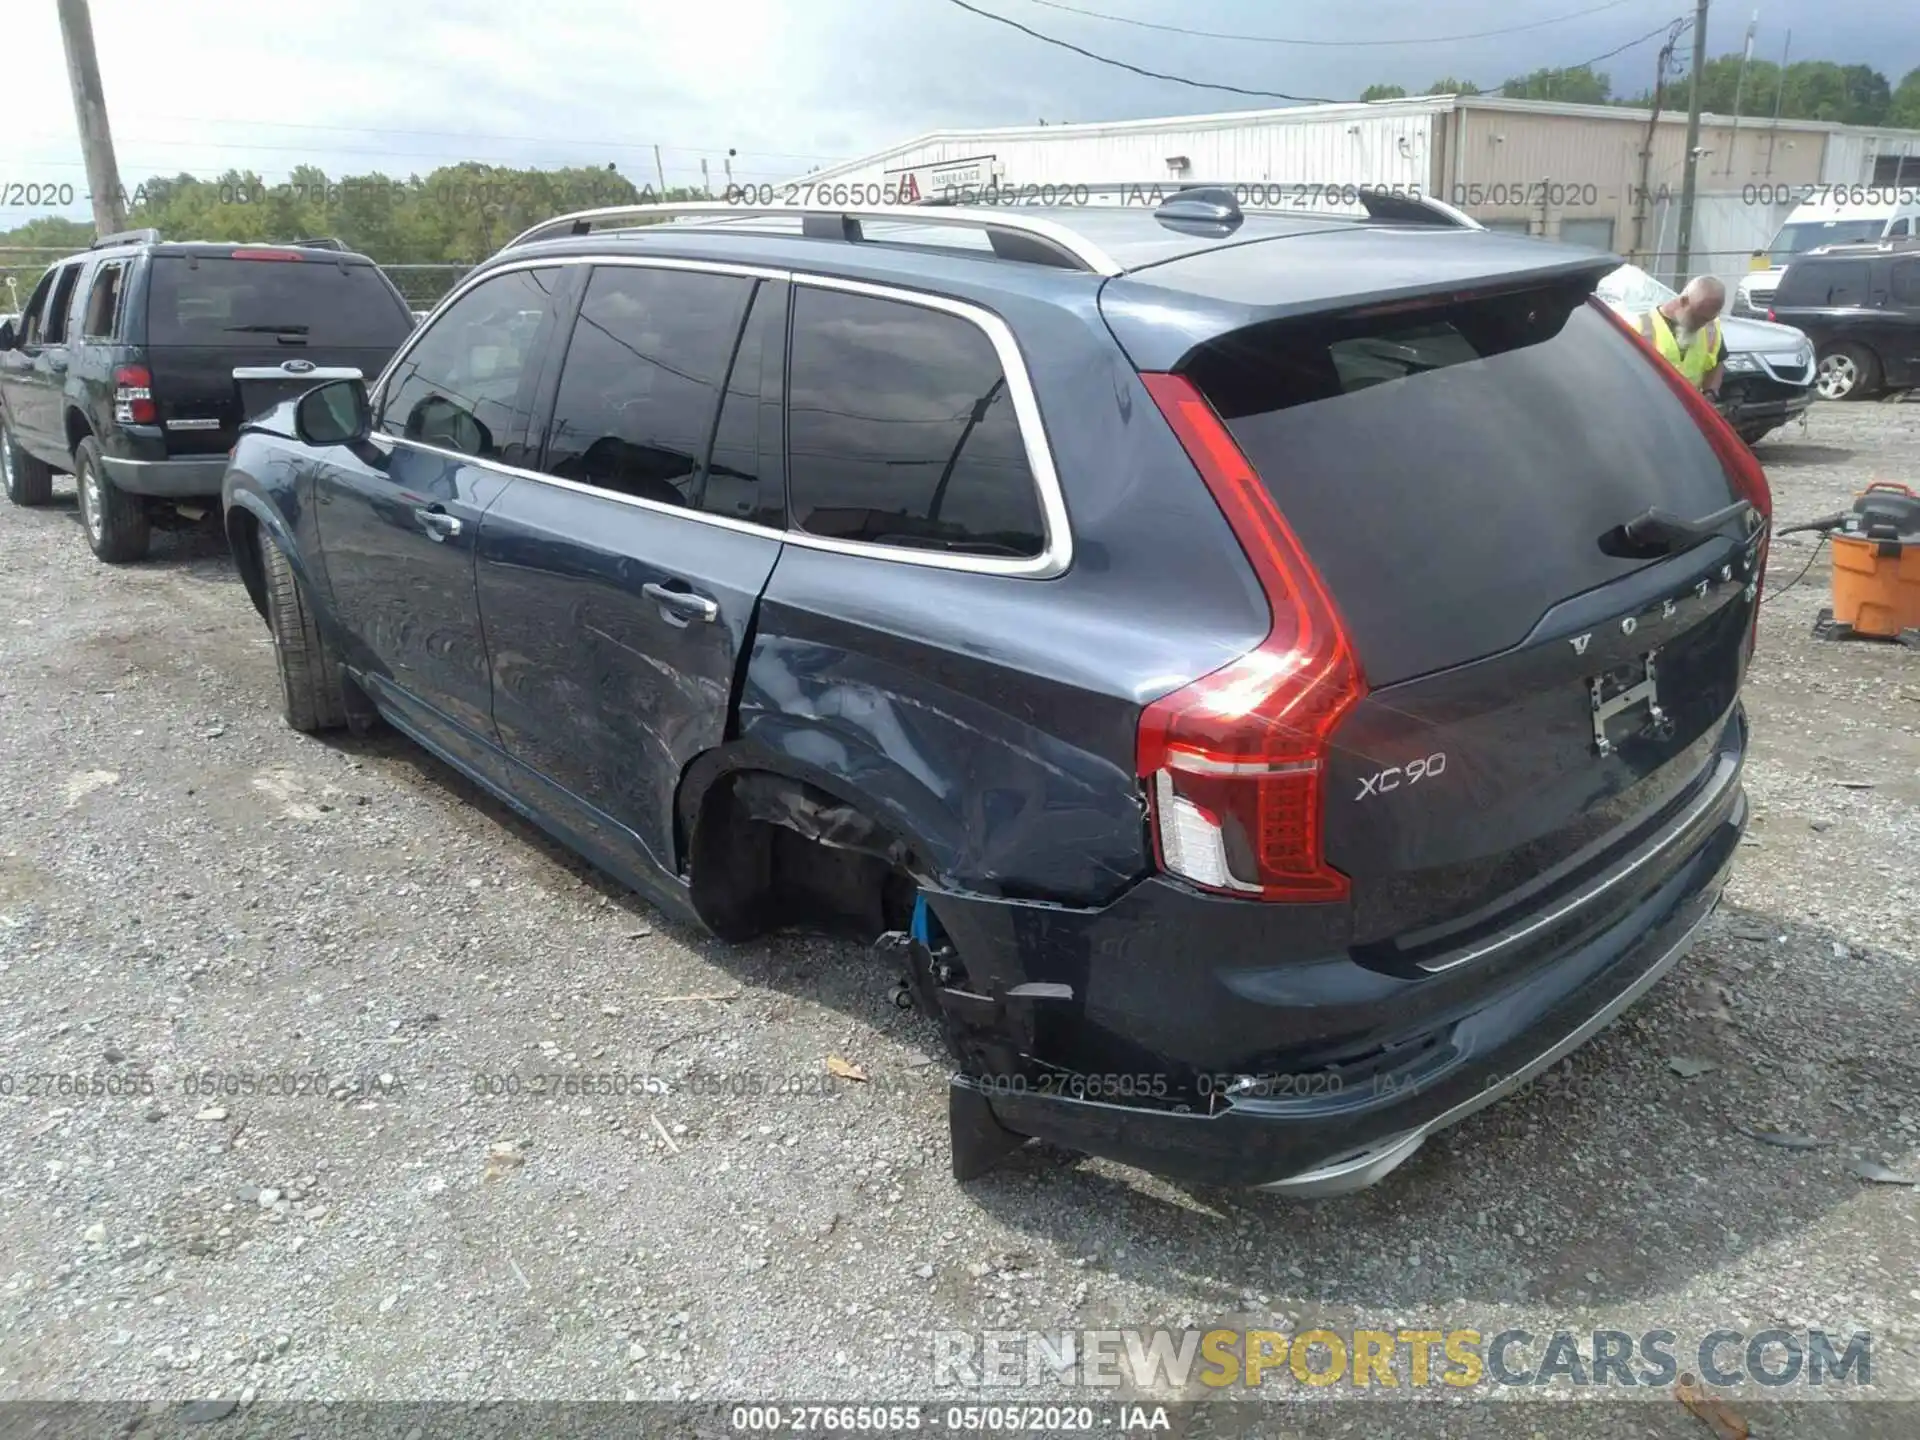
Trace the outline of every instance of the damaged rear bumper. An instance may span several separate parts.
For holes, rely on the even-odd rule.
[[[1608,914],[1577,935],[1511,963],[1492,961],[1419,977],[1383,974],[1311,939],[1311,907],[1294,907],[1289,934],[1303,954],[1259,965],[1255,933],[1235,924],[1272,924],[1270,907],[1216,901],[1162,880],[1146,881],[1103,912],[1079,912],[952,896],[928,897],[977,983],[975,957],[989,930],[1020,951],[1023,984],[1000,986],[1000,994],[1075,995],[1001,1003],[996,1030],[976,1029],[978,1063],[952,1081],[962,1102],[985,1105],[1002,1128],[1192,1184],[1261,1188],[1306,1199],[1366,1188],[1410,1157],[1430,1134],[1509,1094],[1578,1047],[1646,993],[1681,957],[1718,900],[1748,815],[1736,764],[1670,855]],[[1326,1064],[1335,1032],[1352,1056],[1354,1036],[1379,1042],[1360,1064]],[[980,906],[1002,910],[995,926]]]

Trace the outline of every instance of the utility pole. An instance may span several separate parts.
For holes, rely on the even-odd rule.
[[[1652,93],[1651,109],[1641,150],[1638,189],[1633,218],[1634,231],[1632,257],[1636,263],[1643,263],[1647,257],[1645,247],[1645,231],[1652,200],[1650,192],[1651,170],[1658,122],[1662,109],[1666,79],[1671,70],[1673,57],[1680,37],[1690,22],[1683,19],[1675,21],[1658,56],[1655,88]]]
[[[668,198],[660,146],[655,143],[653,150],[656,163],[656,171],[660,187],[660,200],[664,203]]]
[[[99,75],[88,0],[57,0],[71,89],[90,192],[96,230],[100,237],[124,230],[126,222],[120,182],[113,149],[102,82]]]
[[[1746,71],[1751,61],[1759,12],[1754,11],[1746,32],[1741,65],[1737,78],[1733,114],[1733,126],[1727,148],[1727,157],[1724,173],[1730,177],[1734,163]]]
[[[1694,22],[1692,69],[1683,184],[1677,237],[1675,274],[1683,284],[1688,277],[1694,213],[1697,188],[1701,107],[1701,73],[1706,59],[1706,35],[1709,0],[1697,0]]]
[[[1773,163],[1775,142],[1781,113],[1785,79],[1791,52],[1791,29],[1786,32],[1783,48],[1779,77],[1776,89],[1776,100],[1768,142],[1768,155],[1765,174],[1770,177]]]

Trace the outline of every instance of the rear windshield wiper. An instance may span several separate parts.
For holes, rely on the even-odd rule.
[[[224,327],[227,332],[290,334],[306,335],[311,327],[306,325],[284,324],[249,324]]]
[[[1622,558],[1650,558],[1678,553],[1721,534],[1743,543],[1753,536],[1762,523],[1755,506],[1743,499],[1703,516],[1687,520],[1654,507],[1599,537],[1602,552]]]

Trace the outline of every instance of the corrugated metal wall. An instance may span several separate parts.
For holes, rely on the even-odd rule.
[[[1429,137],[1434,116],[1428,111],[1394,112],[1355,106],[1314,119],[1282,119],[1270,112],[1216,118],[1186,126],[1171,122],[1105,127],[1047,127],[957,135],[901,146],[882,154],[805,176],[804,181],[884,181],[911,170],[923,189],[952,175],[969,184],[990,177],[1012,186],[1131,181],[1211,180],[1336,185],[1430,185]],[[1187,161],[1183,170],[1168,164],[1178,156]]]
[[[1463,108],[1453,122],[1458,144],[1450,147],[1443,196],[1483,221],[1514,229],[1524,221],[1532,233],[1558,237],[1569,220],[1584,236],[1600,222],[1612,222],[1612,247],[1624,254],[1633,249],[1645,121],[1640,119]],[[1761,244],[1772,232],[1773,186],[1803,186],[1820,181],[1825,136],[1785,130],[1772,138],[1761,128],[1708,127],[1702,130],[1703,159],[1697,184],[1702,198],[1722,197],[1718,214],[1746,204],[1767,228]],[[1656,125],[1651,162],[1647,169],[1646,246],[1655,244],[1654,213],[1680,191],[1684,175],[1685,127],[1683,115]],[[1746,231],[1729,219],[1730,233]]]

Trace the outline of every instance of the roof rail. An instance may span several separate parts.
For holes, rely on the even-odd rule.
[[[985,232],[996,256],[1111,276],[1123,273],[1123,268],[1098,246],[1059,223],[1033,215],[1019,215],[998,207],[981,210],[954,209],[932,217],[922,206],[811,207],[794,205],[747,205],[716,201],[642,204],[611,207],[566,214],[531,227],[501,248],[509,250],[546,240],[593,233],[596,228],[629,228],[654,221],[689,218],[717,221],[762,218],[799,218],[806,237],[859,243],[865,239],[860,223],[867,220],[968,228]]]
[[[293,247],[345,252],[349,249],[342,240],[332,237],[315,237],[291,240],[283,243]]]
[[[1235,225],[1246,208],[1267,211],[1328,213],[1332,207],[1359,204],[1372,221],[1477,229],[1486,228],[1459,209],[1435,198],[1382,187],[1305,185],[1292,182],[1221,182],[1149,180],[1046,185],[1038,188],[1059,192],[1069,206],[1116,204],[1124,208],[1153,206],[1153,213],[1164,221]],[[938,208],[967,203],[947,195],[933,195],[915,203]],[[1308,194],[1319,204],[1296,204],[1264,198]],[[979,192],[989,206],[997,188],[990,186]],[[1008,196],[1027,195],[1030,189],[1005,186]]]
[[[144,243],[159,243],[162,238],[158,229],[149,227],[104,235],[92,242],[88,249],[98,249],[125,244]]]

